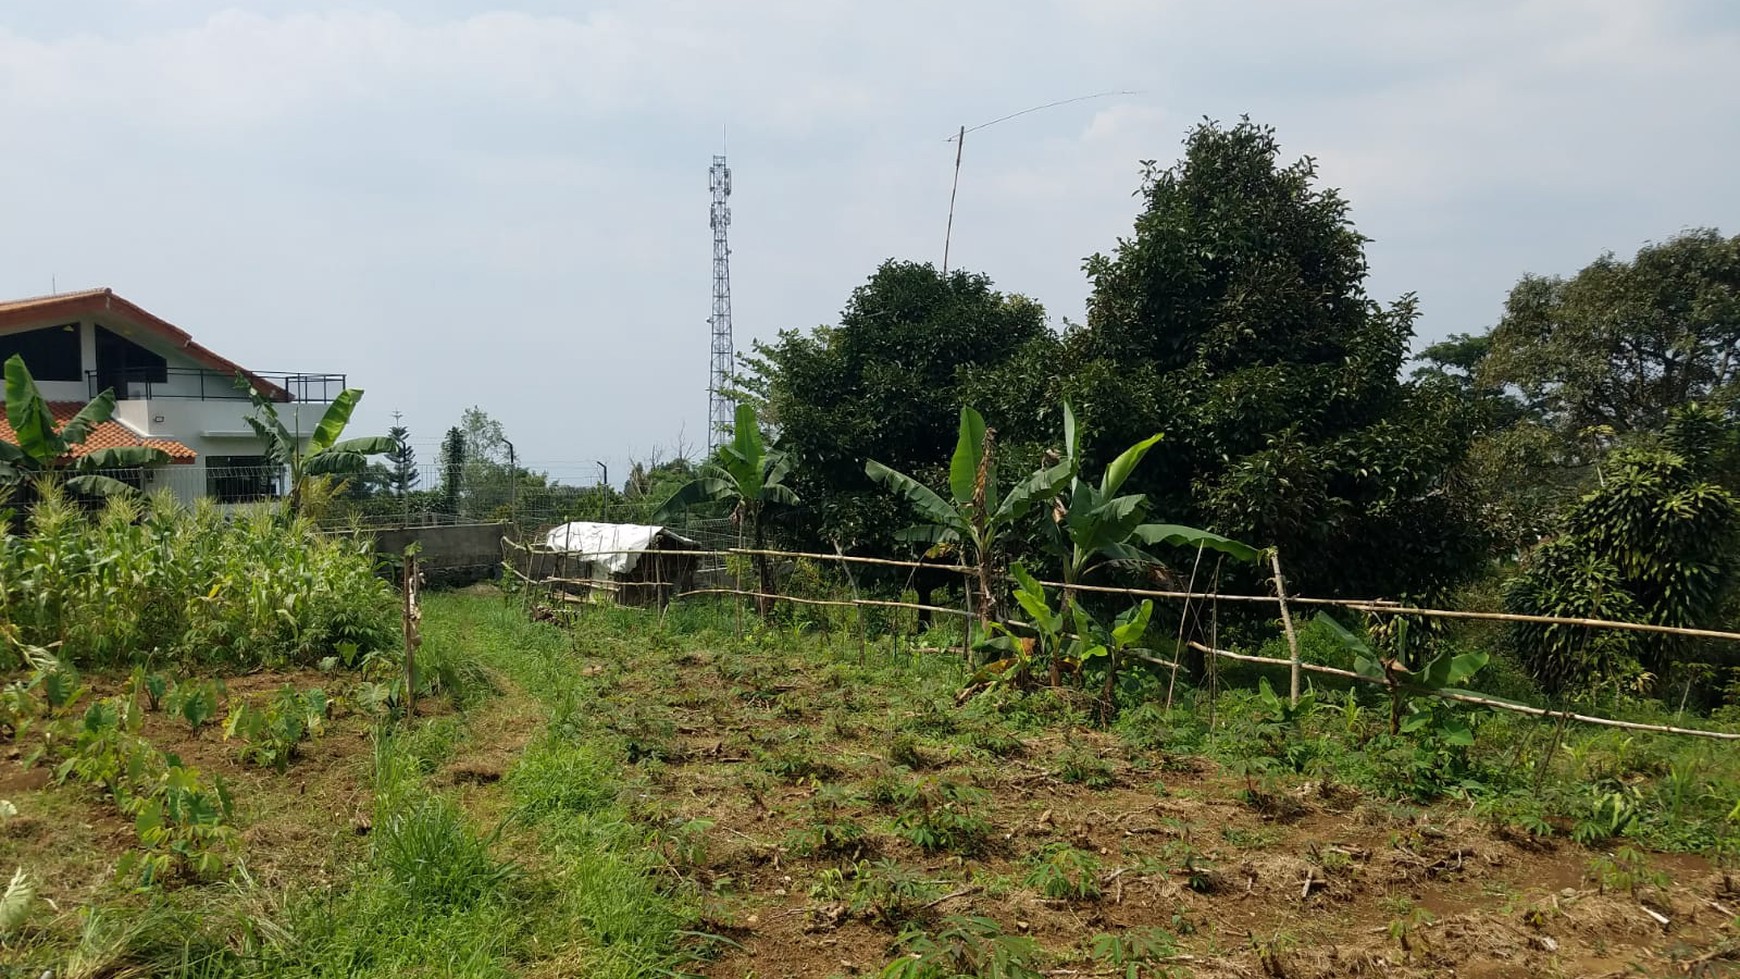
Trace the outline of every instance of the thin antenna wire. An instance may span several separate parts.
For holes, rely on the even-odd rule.
[[[1028,114],[1046,109],[1106,97],[1145,94],[1138,90],[1119,90],[1103,92],[1056,101],[1024,109],[963,130],[955,136],[945,138],[945,142],[963,138],[964,134],[974,132],[1002,122]]]
[[[945,238],[942,272],[946,275],[948,270],[950,247],[952,243],[952,225],[956,202],[965,135],[1021,116],[1051,108],[1107,97],[1123,95],[1140,95],[1141,91],[1125,90],[1103,92],[1055,101],[1021,110],[972,127],[961,126],[958,132],[944,140],[956,142],[957,148]]]

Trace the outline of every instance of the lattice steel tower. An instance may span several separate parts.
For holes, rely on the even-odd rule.
[[[715,155],[710,170],[711,207],[710,222],[713,232],[713,291],[712,314],[709,321],[711,332],[711,362],[709,386],[709,421],[708,446],[710,451],[727,439],[732,426],[735,405],[728,392],[734,372],[734,345],[732,325],[729,262],[730,250],[727,234],[730,223],[729,196],[731,192],[731,172],[723,155]]]

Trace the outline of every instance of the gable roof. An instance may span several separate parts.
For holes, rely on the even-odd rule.
[[[107,314],[134,324],[194,360],[213,370],[229,375],[240,374],[271,400],[285,402],[293,400],[287,390],[260,377],[194,341],[190,334],[114,293],[111,288],[103,287],[74,292],[12,300],[0,300],[0,328],[39,322],[44,319],[75,318],[84,315]]]
[[[85,440],[71,447],[69,458],[75,459],[96,451],[109,448],[143,446],[161,449],[169,455],[171,463],[191,463],[197,457],[195,451],[182,443],[171,439],[142,437],[113,418],[93,427]],[[75,416],[85,405],[79,402],[51,401],[47,403],[57,431]],[[18,441],[17,433],[0,411],[0,440],[16,445]]]

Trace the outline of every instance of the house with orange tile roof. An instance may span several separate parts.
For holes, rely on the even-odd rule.
[[[63,423],[103,390],[113,390],[118,403],[110,421],[96,427],[74,455],[114,446],[145,445],[165,450],[171,463],[137,475],[144,489],[166,486],[185,500],[209,497],[226,504],[269,499],[281,492],[282,474],[265,461],[263,444],[246,420],[252,408],[246,391],[237,387],[238,376],[282,406],[279,414],[295,432],[297,418],[306,418],[310,433],[330,401],[346,387],[344,375],[263,373],[249,370],[197,343],[187,332],[105,288],[0,302],[0,363],[15,354],[22,356],[58,424]],[[0,411],[0,440],[16,443],[16,436]]]

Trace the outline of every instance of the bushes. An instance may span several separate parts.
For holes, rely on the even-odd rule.
[[[379,577],[367,543],[322,536],[305,520],[288,521],[264,508],[225,514],[207,502],[188,509],[164,493],[147,500],[114,496],[94,519],[51,490],[33,507],[22,536],[0,535],[0,623],[16,627],[21,642],[57,648],[59,658],[81,667],[113,667],[141,660],[169,659],[206,667],[246,668],[261,665],[313,665],[344,642],[368,649],[388,646],[396,636],[395,602],[389,585]]]

